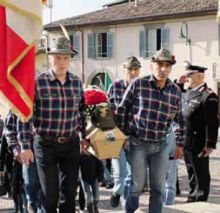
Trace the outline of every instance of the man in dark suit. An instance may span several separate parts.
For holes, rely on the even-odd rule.
[[[210,187],[209,157],[209,156],[213,151],[216,147],[217,138],[218,134],[218,98],[216,94],[210,89],[204,81],[205,73],[206,68],[204,67],[191,65],[190,63],[186,63],[186,74],[187,80],[189,84],[189,88],[186,93],[184,98],[183,109],[183,115],[185,119],[186,129],[185,157],[185,161],[187,166],[187,170],[189,178],[190,191],[187,202],[207,201],[209,193]]]

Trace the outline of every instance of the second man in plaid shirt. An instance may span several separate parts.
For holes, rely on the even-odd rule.
[[[130,157],[131,163],[132,185],[126,201],[126,213],[133,213],[138,208],[139,202],[139,198],[145,182],[145,178],[147,163],[149,167],[150,185],[150,194],[149,213],[162,213],[162,205],[165,181],[168,159],[168,147],[166,141],[166,136],[173,121],[177,123],[176,135],[177,147],[175,157],[178,158],[183,154],[183,142],[184,124],[182,116],[181,103],[181,91],[168,77],[171,71],[172,65],[175,64],[175,60],[168,50],[164,49],[160,49],[152,59],[151,67],[152,71],[152,75],[137,79],[130,83],[120,104],[117,109],[117,119],[118,125],[124,133],[130,136]]]

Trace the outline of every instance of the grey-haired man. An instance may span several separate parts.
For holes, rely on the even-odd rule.
[[[204,81],[205,77],[205,71],[207,68],[200,66],[194,65],[188,63],[185,68],[187,69],[185,73],[190,89],[188,89],[184,97],[183,111],[183,115],[185,120],[186,126],[185,160],[187,168],[189,179],[190,191],[188,197],[187,202],[207,201],[209,193],[210,187],[209,155],[211,154],[216,147],[217,140],[218,136],[218,98],[216,94],[210,89]]]
[[[68,71],[70,66],[71,56],[76,53],[71,49],[70,41],[64,37],[59,37],[54,41],[54,45],[48,53],[51,67],[48,71],[39,75],[36,80],[36,88],[33,121],[33,125],[35,130],[34,143],[34,148],[36,161],[43,194],[42,212],[47,213],[56,213],[59,200],[59,213],[71,213],[75,212],[75,197],[78,178],[80,147],[80,136],[82,149],[88,149],[88,143],[85,137],[85,128],[83,111],[84,99],[84,95],[81,80],[76,76]],[[33,160],[33,154],[30,148],[31,126],[30,122],[25,123],[19,122],[18,129],[18,135],[21,148],[20,156],[23,163],[26,164]]]

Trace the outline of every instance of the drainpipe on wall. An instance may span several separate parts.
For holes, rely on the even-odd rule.
[[[192,63],[192,51],[191,40],[188,33],[188,25],[186,21],[184,21],[183,20],[182,25],[180,29],[180,38],[186,39],[185,40],[186,44],[186,48],[188,45],[189,56],[188,56],[189,58],[189,62]]]
[[[118,79],[118,60],[116,59],[118,59],[117,44],[117,37],[118,39],[117,34],[118,31],[117,30],[117,25],[115,25],[115,43],[114,47],[115,45],[114,51],[115,55],[114,53],[115,60],[115,64],[116,66],[115,70],[116,74],[115,72],[116,79]]]
[[[77,30],[81,32],[81,39],[82,43],[81,45],[82,53],[81,51],[82,59],[82,82],[84,85],[85,81],[85,62],[84,47],[84,33],[82,29],[79,29]]]

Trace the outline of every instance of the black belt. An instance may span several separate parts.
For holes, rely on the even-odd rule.
[[[52,142],[56,142],[61,144],[73,142],[74,141],[74,137],[64,137],[60,136],[62,137],[56,136],[44,136],[40,135],[41,138],[46,141]]]
[[[148,143],[153,144],[159,144],[164,142],[164,140],[160,140],[156,141],[148,140],[138,139],[138,137],[133,134],[129,136],[134,139],[135,142],[136,140],[137,144],[144,144]]]

